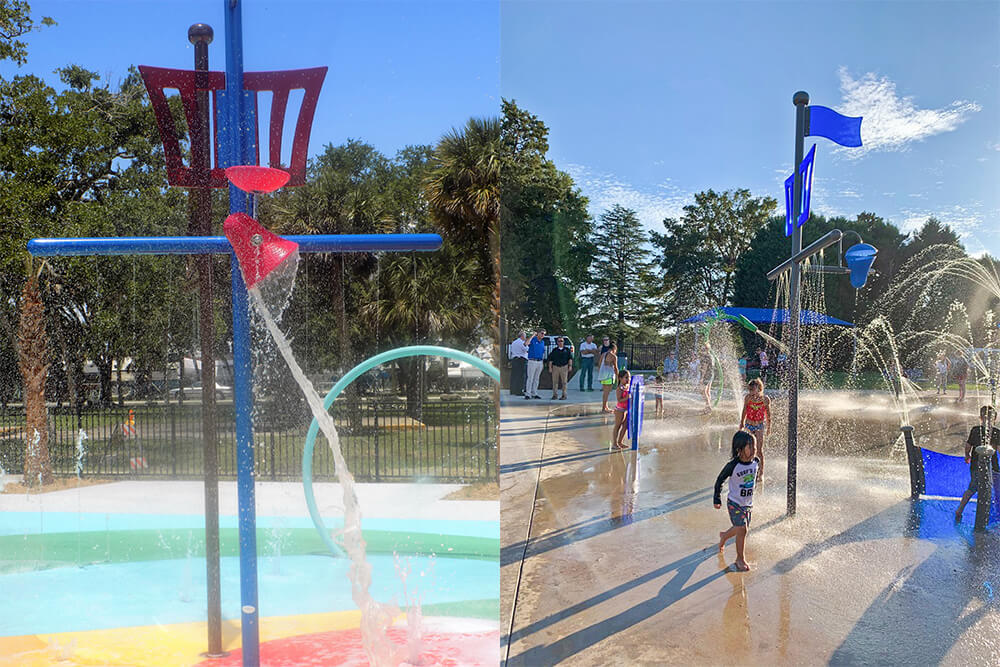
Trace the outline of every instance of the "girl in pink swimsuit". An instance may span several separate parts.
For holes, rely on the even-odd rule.
[[[760,461],[760,471],[758,479],[762,478],[764,465],[764,446],[765,436],[770,434],[771,427],[770,406],[770,398],[764,395],[763,383],[758,377],[748,382],[748,393],[745,399],[739,430],[748,432],[755,436],[757,455]]]
[[[630,372],[626,369],[621,369],[618,374],[618,386],[616,392],[617,402],[614,409],[615,421],[612,440],[613,446],[617,449],[624,449],[625,446],[623,442],[626,430],[625,421],[628,409],[630,384]]]

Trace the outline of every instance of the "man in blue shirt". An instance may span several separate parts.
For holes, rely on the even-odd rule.
[[[669,381],[676,381],[678,378],[679,365],[674,352],[670,352],[668,357],[664,360],[663,371],[664,377]]]
[[[524,392],[525,399],[540,399],[538,392],[539,379],[542,369],[545,353],[544,330],[540,328],[528,343],[528,355],[526,384]]]

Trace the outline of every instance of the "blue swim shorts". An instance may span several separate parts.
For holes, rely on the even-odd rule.
[[[739,505],[727,499],[727,508],[732,525],[737,526],[744,526],[749,527],[751,522],[751,513],[752,507]]]
[[[763,429],[765,425],[763,422],[757,424],[747,423],[744,426],[745,431],[750,433],[754,433]]]

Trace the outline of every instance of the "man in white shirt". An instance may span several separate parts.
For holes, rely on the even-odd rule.
[[[594,362],[598,347],[593,341],[594,335],[588,334],[586,340],[580,344],[581,367],[579,372],[580,378],[580,391],[593,391],[593,376]]]
[[[509,345],[509,357],[511,361],[510,391],[511,395],[521,396],[524,392],[526,377],[526,366],[528,354],[528,348],[526,342],[526,332],[521,331],[516,339]]]

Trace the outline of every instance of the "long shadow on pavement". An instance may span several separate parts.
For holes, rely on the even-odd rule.
[[[995,563],[1000,562],[1000,538],[995,531],[975,534],[951,518],[955,504],[924,500],[908,500],[889,508],[823,541],[804,546],[795,554],[777,563],[772,571],[781,576],[820,553],[836,546],[901,535],[929,540],[938,546],[920,565],[904,567],[870,605],[831,657],[830,664],[840,665],[868,663],[930,665],[940,664],[957,641],[988,612],[998,613],[992,592],[1000,583]],[[978,597],[985,603],[975,610],[967,611],[970,602]]]
[[[606,618],[574,632],[550,644],[534,646],[507,660],[505,664],[509,667],[554,664],[657,614],[687,596],[723,576],[727,570],[721,570],[691,584],[690,579],[700,564],[718,553],[714,546],[699,550],[669,564],[608,590],[516,631],[500,641],[512,643],[557,622],[624,593],[638,586],[670,573],[675,572],[655,596],[631,607],[622,613]]]
[[[604,455],[609,455],[611,453],[606,447],[598,450],[589,450],[582,452],[576,452],[559,455],[537,460],[523,461],[518,463],[506,464],[500,466],[500,473],[504,474],[546,467],[552,465],[577,461]]]
[[[526,557],[543,553],[588,538],[608,532],[627,523],[602,514],[564,527],[537,539],[528,539],[528,552]],[[684,495],[654,507],[643,509],[633,513],[628,524],[652,518],[696,504],[711,501],[711,489],[705,488]],[[501,566],[505,566],[519,561],[525,554],[525,539],[501,548]]]

